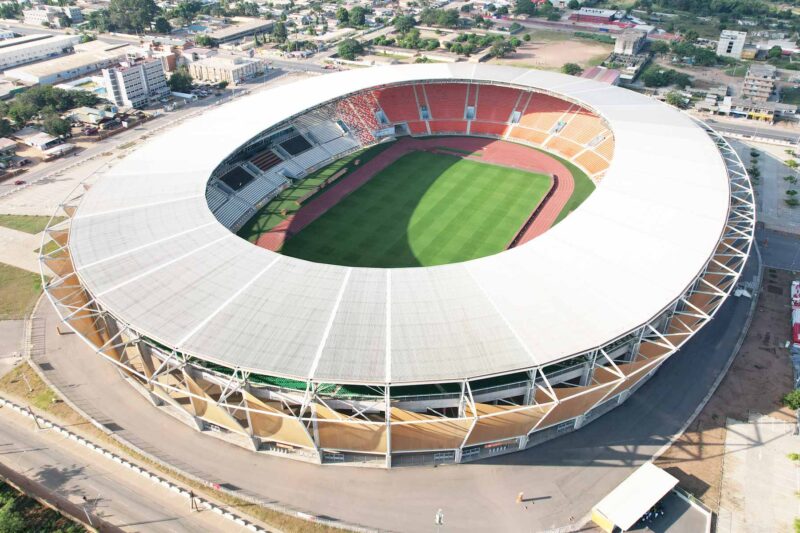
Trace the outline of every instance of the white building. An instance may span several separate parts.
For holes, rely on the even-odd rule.
[[[731,57],[737,59],[741,59],[747,36],[747,32],[743,32],[728,30],[723,30],[720,35],[716,52],[720,56]]]
[[[38,5],[28,9],[23,10],[24,23],[26,24],[39,26],[44,25],[57,28],[61,28],[64,24],[62,24],[65,18],[71,23],[78,23],[83,21],[83,16],[81,11],[78,7],[72,6],[64,6],[64,7],[45,5]]]
[[[5,78],[17,80],[32,84],[54,84],[80,77],[117,64],[126,59],[128,52],[133,49],[132,45],[111,43],[98,40],[74,45],[75,53],[4,71]]]
[[[189,64],[188,68],[191,75],[194,79],[215,82],[227,81],[228,83],[236,84],[264,70],[264,63],[261,59],[236,56],[225,54],[218,54],[205,59],[199,60]]]
[[[80,41],[80,37],[71,35],[34,34],[5,40],[0,42],[0,69],[7,69],[19,65],[60,55],[70,51]]]
[[[103,75],[109,99],[120,107],[139,108],[145,106],[150,102],[168,95],[169,91],[166,78],[160,60],[153,59],[143,61],[114,68],[103,69]]]

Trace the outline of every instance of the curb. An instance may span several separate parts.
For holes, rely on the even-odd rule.
[[[0,407],[8,407],[20,414],[35,421],[42,429],[51,429],[65,437],[123,466],[145,478],[170,490],[188,499],[192,496],[192,492],[185,489],[158,475],[130,462],[118,455],[92,442],[45,418],[35,414],[30,410],[0,395]],[[270,531],[242,518],[202,497],[194,495],[194,499],[199,507],[212,511],[237,524],[255,532],[267,532]]]
[[[196,483],[212,488],[211,483],[164,461],[139,447],[100,423],[69,399],[45,374],[31,356],[30,351],[31,342],[30,335],[30,327],[42,301],[47,301],[44,291],[30,314],[26,328],[24,359],[45,384],[58,394],[59,398],[72,409],[96,428],[125,447],[167,470],[171,471]],[[217,490],[229,496],[286,515],[311,523],[316,523],[333,528],[361,533],[371,533],[377,530],[340,521],[322,518],[312,514],[289,508],[248,495],[232,491],[221,485]],[[239,525],[243,525],[252,531],[270,531],[251,523],[204,499],[219,512]],[[131,463],[131,469],[145,477],[161,479],[157,474]],[[174,483],[164,480],[180,492],[188,497],[189,492]],[[23,414],[36,417],[23,408]],[[13,403],[0,396],[0,401]],[[90,445],[103,449],[84,439]],[[111,455],[116,456],[113,452],[107,451]],[[46,421],[53,426],[57,425]]]

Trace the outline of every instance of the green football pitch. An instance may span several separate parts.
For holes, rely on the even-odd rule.
[[[438,265],[468,260],[497,253],[504,250],[551,187],[551,178],[544,175],[467,160],[455,156],[419,151],[404,155],[286,242],[281,252],[286,255],[318,262],[363,267],[402,267]]]

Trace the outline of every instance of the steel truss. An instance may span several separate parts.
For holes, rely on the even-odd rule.
[[[728,172],[730,196],[728,218],[716,248],[687,290],[649,322],[604,345],[566,359],[560,363],[580,362],[568,372],[541,367],[527,369],[525,380],[505,395],[500,391],[492,398],[485,389],[475,389],[475,380],[461,380],[458,393],[411,398],[392,395],[392,384],[374,384],[374,397],[340,397],[326,385],[309,379],[303,391],[258,384],[250,370],[217,367],[146,338],[99,306],[73,269],[69,248],[70,224],[85,191],[80,185],[58,209],[44,232],[42,246],[53,240],[58,248],[39,256],[45,291],[63,321],[102,357],[114,365],[125,379],[157,405],[202,429],[216,429],[218,435],[254,449],[318,463],[356,459],[361,463],[387,467],[409,453],[457,463],[473,459],[500,445],[503,451],[520,450],[538,441],[541,430],[552,428],[557,432],[579,428],[601,404],[602,412],[626,399],[632,389],[655,373],[658,367],[712,319],[739,279],[753,242],[756,217],[753,192],[745,167],[730,145],[707,125],[700,123],[717,145]],[[67,219],[57,223],[55,217],[63,214]]]

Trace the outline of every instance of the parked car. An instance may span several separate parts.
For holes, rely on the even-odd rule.
[[[26,183],[26,181],[24,180],[15,180],[14,183],[15,186],[25,185]]]

